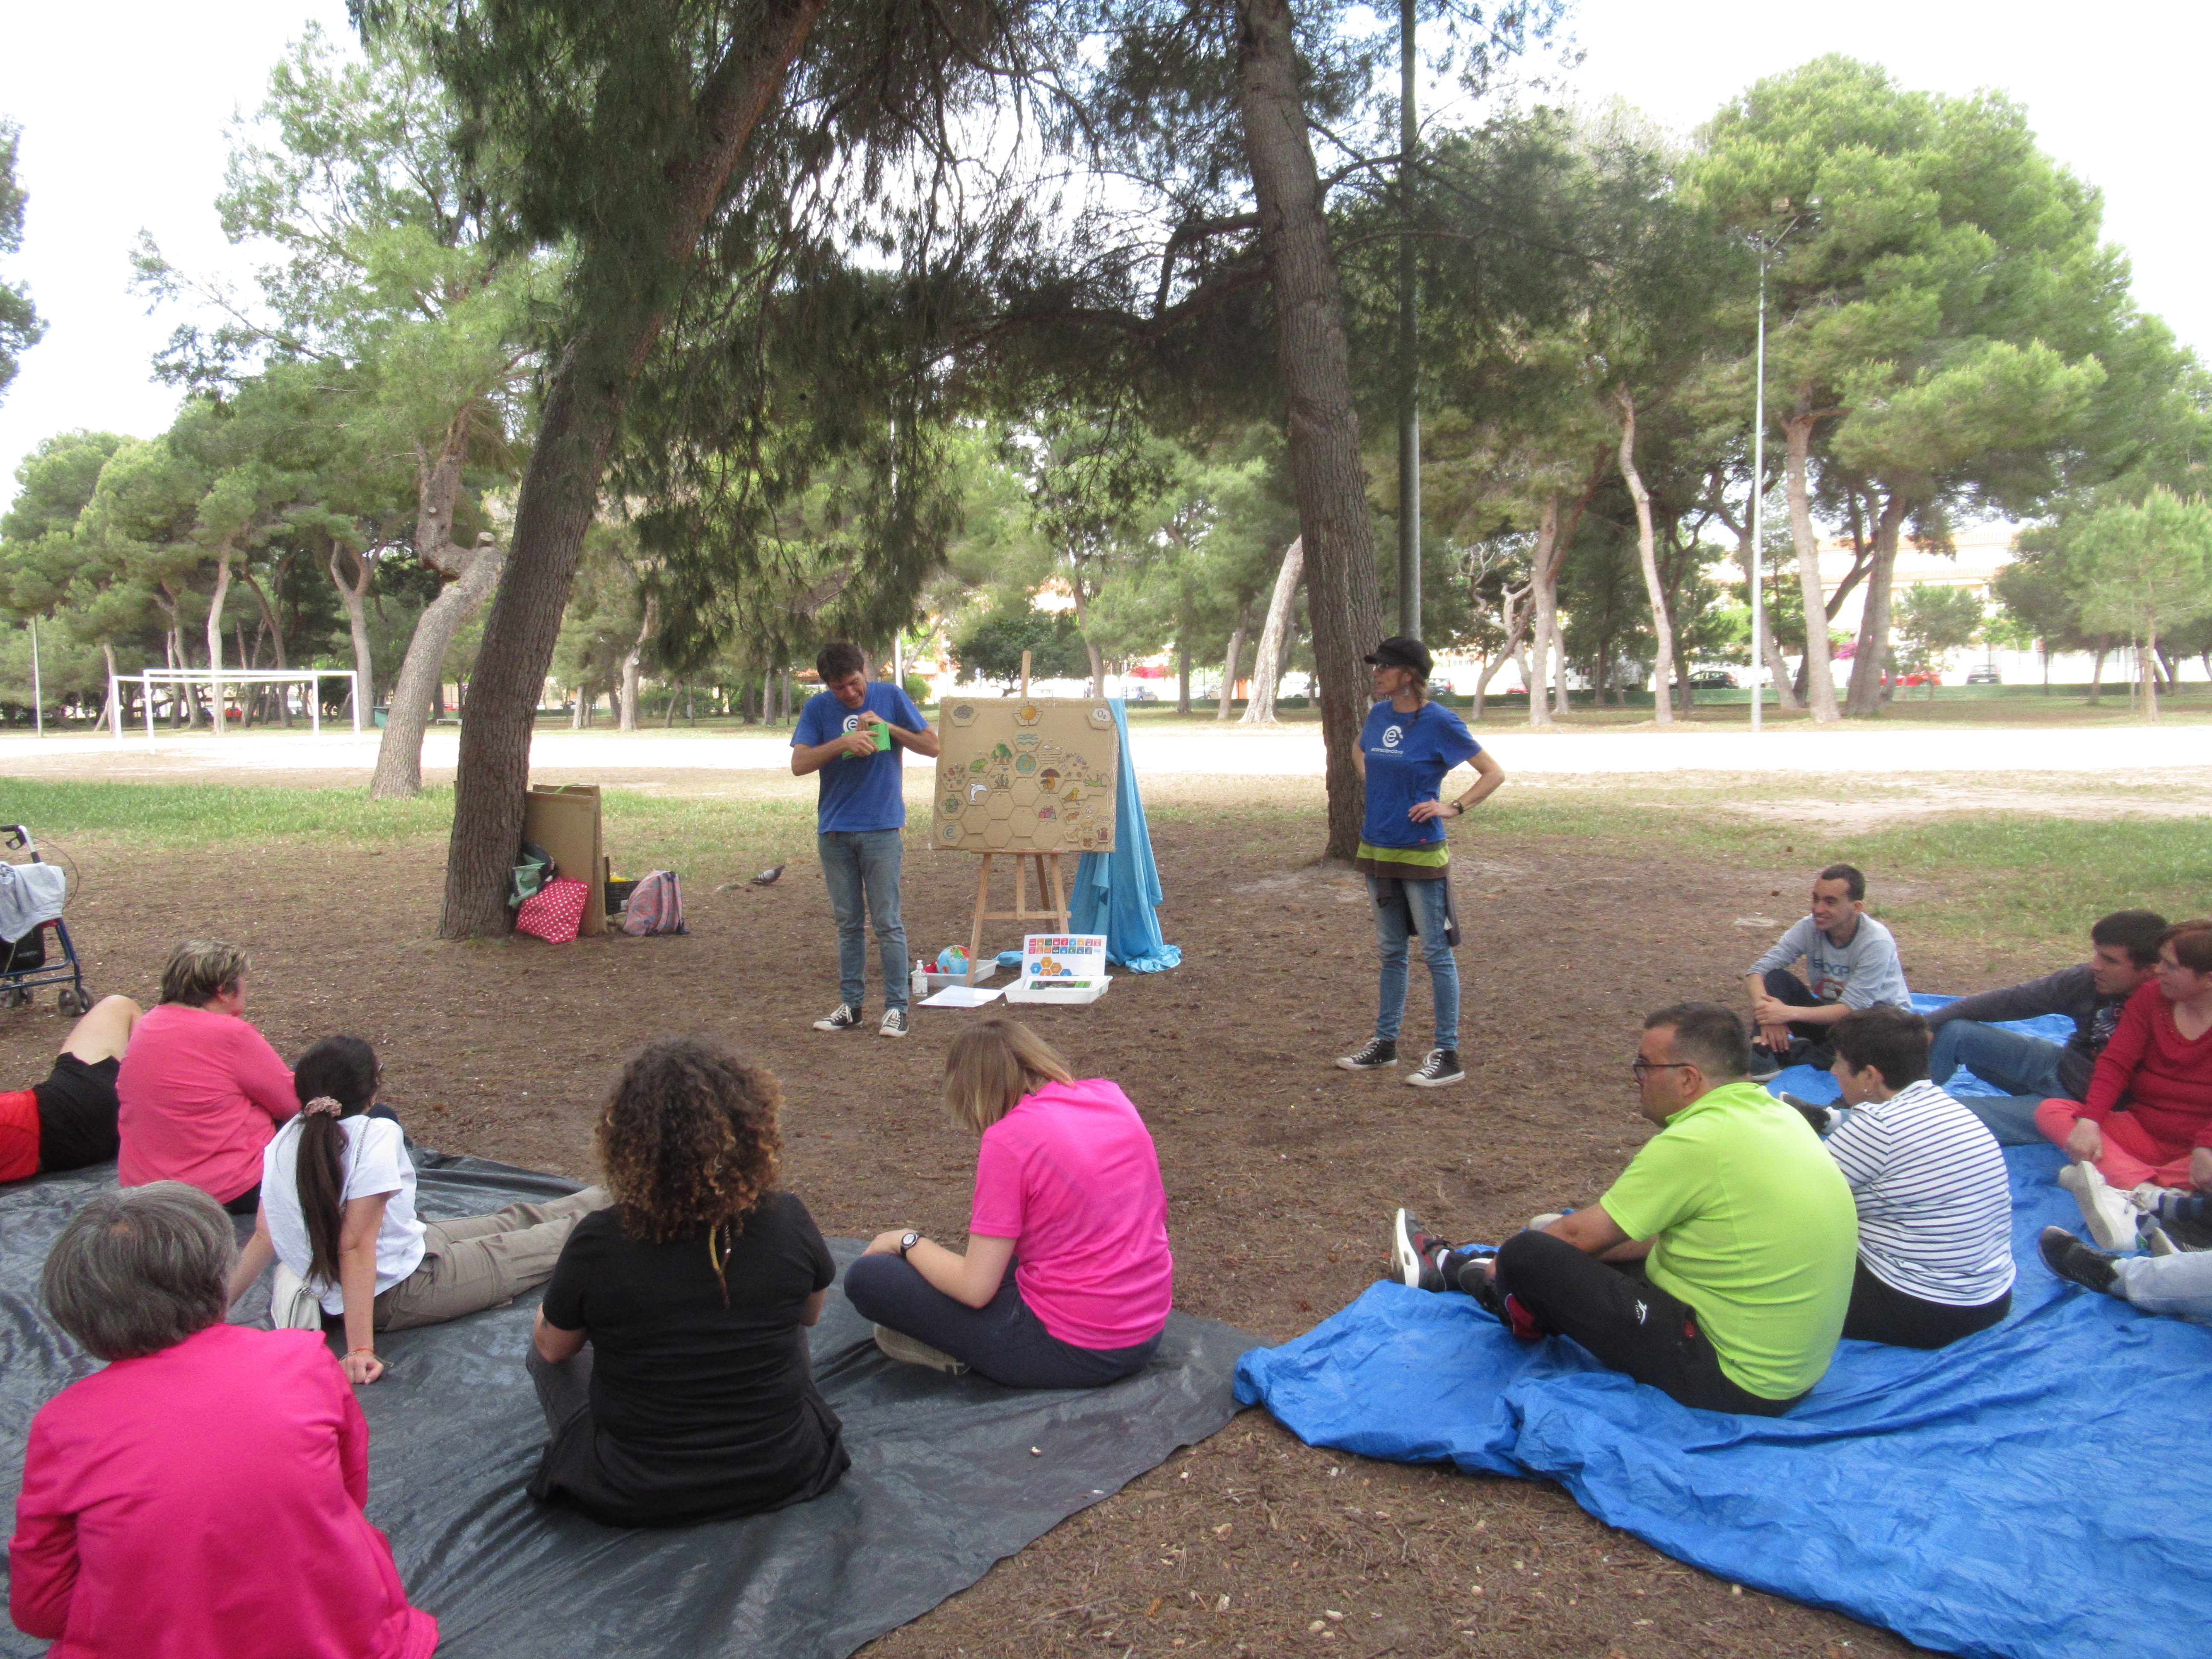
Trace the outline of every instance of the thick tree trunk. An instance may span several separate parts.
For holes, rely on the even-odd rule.
[[[2094,653],[2092,681],[2087,702],[2090,706],[2099,706],[2101,702],[2102,671],[2110,647],[2101,638]]]
[[[1549,699],[1551,685],[1550,655],[1557,630],[1557,582],[1563,544],[1559,532],[1558,493],[1547,492],[1540,514],[1536,544],[1532,556],[1530,660],[1522,670],[1529,696],[1529,724],[1534,729],[1548,730],[1556,726]]]
[[[1625,391],[1617,391],[1613,398],[1621,418],[1621,434],[1618,453],[1619,465],[1632,501],[1637,521],[1639,561],[1650,612],[1656,651],[1654,714],[1656,724],[1664,728],[1674,723],[1675,659],[1673,631],[1656,561],[1656,543],[1650,495],[1633,458],[1638,420],[1633,398]]]
[[[373,799],[414,798],[422,793],[421,760],[422,744],[440,699],[445,660],[453,638],[493,591],[504,565],[507,552],[487,538],[465,557],[457,580],[447,585],[420,615],[391,693],[386,721],[370,791]]]
[[[1785,491],[1807,624],[1807,647],[1802,665],[1807,701],[1818,724],[1833,723],[1840,718],[1834,691],[1833,672],[1825,623],[1828,616],[1823,597],[1819,566],[1819,546],[1811,521],[1808,469],[1811,436],[1820,414],[1790,416],[1784,422],[1786,442]]]
[[[642,652],[657,629],[659,619],[659,603],[656,596],[647,596],[640,632],[623,662],[618,731],[634,732],[638,729]]]
[[[1178,696],[1177,714],[1187,718],[1192,712],[1190,681],[1191,678],[1191,658],[1188,644],[1179,640],[1177,649]]]
[[[2139,651],[2139,664],[2142,684],[2142,705],[2147,720],[2156,724],[2160,719],[2158,696],[2158,680],[2154,666],[2158,659],[2158,641],[2154,629],[2149,632],[2145,646]]]
[[[1889,656],[1893,582],[1899,533],[1912,503],[1901,488],[1889,492],[1875,529],[1873,559],[1868,574],[1862,616],[1844,712],[1854,717],[1869,717],[1881,712]]]
[[[1472,713],[1475,722],[1480,724],[1486,712],[1487,687],[1496,672],[1518,653],[1528,625],[1531,605],[1531,590],[1523,587],[1517,597],[1512,590],[1506,590],[1501,598],[1501,617],[1505,639],[1500,649],[1486,660],[1475,687]]]
[[[1298,508],[1325,750],[1328,814],[1326,855],[1347,860],[1356,851],[1364,802],[1353,750],[1370,703],[1364,656],[1382,635],[1383,625],[1340,283],[1310,144],[1290,0],[1239,0],[1239,87],[1244,137],[1278,330],[1278,349],[1288,416],[1289,452]]]
[[[1226,721],[1229,718],[1248,628],[1248,607],[1240,607],[1225,652],[1224,675],[1218,702],[1217,721]]]
[[[659,246],[586,246],[574,289],[580,321],[549,374],[537,438],[520,490],[512,547],[489,612],[465,714],[440,936],[452,938],[504,934],[513,927],[505,896],[521,825],[534,717],[585,533],[596,510],[599,487],[634,378],[665,325],[679,285],[696,261],[698,241],[721,202],[732,173],[760,119],[780,94],[787,68],[810,34],[824,0],[768,0],[752,27],[738,33],[696,102],[692,142],[667,159],[665,197],[655,206],[665,230]]]
[[[1275,708],[1277,689],[1282,672],[1291,619],[1304,562],[1304,539],[1294,538],[1283,557],[1260,639],[1255,663],[1253,692],[1242,717],[1243,724],[1277,725]]]

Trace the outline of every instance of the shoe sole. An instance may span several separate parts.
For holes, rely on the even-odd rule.
[[[837,1032],[859,1029],[863,1023],[857,1020],[847,1024],[840,1024],[827,1019],[819,1019],[812,1023],[812,1030],[827,1032]]]
[[[2072,1194],[2091,1235],[2099,1247],[2106,1251],[2124,1251],[2136,1243],[2136,1232],[2132,1222],[2133,1209],[2119,1194],[2103,1181],[2100,1174],[2085,1164],[2071,1164],[2060,1172],[2060,1183]],[[2106,1214],[2097,1195],[2100,1193],[2109,1194],[2119,1208],[2129,1212],[2125,1218]]]
[[[957,1376],[968,1373],[969,1364],[905,1334],[878,1323],[873,1329],[874,1340],[880,1352],[895,1361],[933,1370],[946,1375]]]
[[[1338,1068],[1353,1072],[1363,1072],[1394,1066],[1400,1063],[1397,1058],[1367,1063],[1361,1063],[1349,1056],[1337,1058],[1334,1063]]]
[[[1393,1270],[1400,1283],[1413,1288],[1419,1288],[1421,1261],[1411,1247],[1407,1210],[1401,1206],[1395,1211],[1392,1230],[1390,1251]]]
[[[1430,1088],[1442,1087],[1464,1081],[1467,1074],[1462,1070],[1445,1076],[1431,1078],[1417,1073],[1407,1077],[1404,1081],[1410,1086]]]
[[[903,1038],[910,1034],[910,1028],[888,1029],[879,1027],[878,1034],[882,1036],[898,1038]]]

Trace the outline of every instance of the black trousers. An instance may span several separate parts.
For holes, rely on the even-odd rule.
[[[1853,1290],[1842,1334],[1846,1338],[1925,1350],[1936,1349],[2002,1322],[2010,1309],[2010,1289],[1991,1302],[1974,1306],[1960,1306],[1934,1303],[1911,1296],[1888,1285],[1870,1272],[1863,1259],[1856,1264]]]
[[[1661,1389],[1681,1404],[1696,1408],[1765,1416],[1782,1415],[1804,1396],[1777,1400],[1753,1395],[1725,1376],[1711,1343],[1698,1331],[1693,1310],[1649,1280],[1640,1262],[1606,1264],[1551,1234],[1525,1230],[1505,1241],[1497,1257],[1496,1286],[1517,1335],[1558,1334],[1574,1339],[1608,1368]]]
[[[1810,1022],[1791,1022],[1787,1028],[1795,1040],[1788,1054],[1778,1057],[1784,1065],[1805,1064],[1826,1070],[1833,1064],[1833,1052],[1828,1042],[1831,1026]],[[1764,986],[1769,995],[1790,1006],[1815,1007],[1826,1006],[1802,979],[1787,969],[1773,969],[1764,975]]]

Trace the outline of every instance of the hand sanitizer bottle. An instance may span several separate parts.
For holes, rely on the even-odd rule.
[[[924,961],[918,958],[915,963],[910,982],[910,997],[916,1001],[923,1000],[928,994],[927,969]]]

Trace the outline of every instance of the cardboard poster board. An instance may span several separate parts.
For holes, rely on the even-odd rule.
[[[1110,708],[1103,699],[1000,698],[952,699],[943,710],[933,822],[933,838],[938,847],[978,852],[1084,853],[1113,848],[1120,740]]]
[[[580,929],[580,936],[602,936],[606,931],[605,895],[607,867],[603,848],[600,791],[599,786],[532,787],[526,791],[523,838],[540,846],[555,861],[558,876],[585,881],[588,893]]]
[[[1015,982],[1005,989],[1007,1002],[1086,1004],[1102,998],[1109,986],[1105,935],[1026,935],[1020,975]]]

